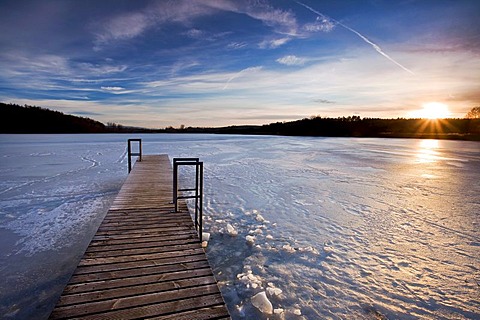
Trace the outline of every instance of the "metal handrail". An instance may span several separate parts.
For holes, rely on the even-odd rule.
[[[201,243],[203,239],[202,230],[203,232],[203,162],[199,161],[199,158],[173,158],[173,201],[175,208],[175,212],[178,212],[178,199],[195,199],[195,203],[194,212],[195,216],[194,220],[194,224],[199,236]],[[178,189],[178,166],[186,165],[195,166],[195,188],[188,188]],[[184,195],[180,196],[178,194],[179,191],[184,193]],[[185,192],[192,192],[195,194],[189,194],[185,195]]]
[[[128,173],[130,173],[132,169],[132,156],[139,156],[138,161],[142,162],[142,140],[140,139],[128,139]],[[133,142],[138,142],[139,146],[139,152],[135,152],[137,153],[132,152],[131,143]]]

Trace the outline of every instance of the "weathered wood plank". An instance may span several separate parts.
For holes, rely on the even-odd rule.
[[[144,247],[160,245],[159,246],[181,243],[189,243],[199,241],[195,233],[188,233],[186,234],[178,234],[167,236],[154,236],[139,238],[135,239],[135,243],[132,243],[132,238],[128,237],[121,239],[111,237],[106,239],[100,240],[94,240],[91,242],[87,252],[99,251],[106,250],[105,248],[110,248],[110,250],[117,250],[129,248]]]
[[[75,274],[81,274],[98,272],[115,271],[136,268],[143,268],[180,263],[184,261],[197,261],[201,259],[206,259],[206,258],[203,252],[193,255],[168,256],[163,259],[151,260],[137,260],[128,262],[114,263],[102,265],[78,266]]]
[[[103,301],[93,301],[86,303],[76,304],[65,306],[60,306],[53,311],[55,313],[64,317],[75,317],[99,313],[103,313],[107,314],[111,311],[125,310],[137,308],[140,310],[142,306],[150,307],[150,305],[154,304],[158,306],[155,311],[155,313],[159,314],[159,308],[162,303],[179,300],[189,300],[195,298],[202,297],[209,294],[219,294],[218,286],[215,283],[198,287],[178,289],[162,292],[158,292],[127,297],[123,297],[105,300]],[[162,312],[170,312],[175,311],[176,308],[172,308],[170,307],[163,308]]]
[[[168,281],[173,282],[173,280],[211,275],[208,263],[205,261],[201,261],[194,264],[192,262],[192,268],[183,270],[177,269],[173,269],[168,272],[162,273],[141,275],[126,277],[120,277],[99,281],[81,282],[76,284],[74,283],[67,285],[64,291],[64,296],[68,296],[74,294],[104,290],[128,286],[144,283]]]
[[[180,202],[180,212],[173,212],[172,195],[172,176],[170,163],[167,156],[144,156],[142,162],[136,164],[132,170],[77,267],[51,315],[50,319],[136,319],[145,317],[159,319],[229,319],[229,314],[199,240],[185,202]]]
[[[174,263],[162,265],[153,265],[146,268],[140,268],[142,267],[128,269],[97,272],[95,273],[77,273],[72,276],[70,284],[79,284],[97,281],[113,281],[120,278],[133,277],[147,275],[152,275],[164,273],[171,273],[198,268],[203,268],[209,266],[207,261],[204,256],[200,255],[185,257],[183,260],[179,259]]]
[[[166,239],[169,235],[164,233],[153,232],[147,233],[148,232],[144,232],[142,233],[127,235],[121,235],[123,234],[115,235],[106,234],[102,235],[98,235],[94,236],[93,240],[117,239],[130,239],[141,238],[166,235],[165,236]],[[176,232],[172,235],[179,234],[188,234],[193,235],[198,237],[196,232],[193,230],[180,230]]]
[[[191,319],[199,320],[218,319],[216,320],[223,319],[230,319],[229,315],[223,306],[213,306],[213,307],[202,309],[200,309],[178,313],[173,314],[154,317],[148,318],[151,320],[193,320]]]
[[[97,260],[103,258],[108,258],[129,256],[130,257],[136,255],[142,255],[160,253],[184,251],[184,250],[197,249],[198,247],[198,243],[184,243],[180,244],[166,246],[146,246],[139,248],[133,248],[118,250],[98,251],[92,252],[88,252],[84,254],[84,259],[92,259]]]
[[[183,278],[161,282],[155,282],[157,277],[145,277],[141,279],[129,279],[129,281],[121,281],[124,287],[110,288],[107,290],[98,290],[75,294],[63,295],[56,306],[61,306],[105,300],[122,298],[131,296],[135,297],[139,295],[159,292],[180,289],[216,284],[215,278],[211,276],[208,269],[202,269],[203,276],[193,277],[182,279]]]

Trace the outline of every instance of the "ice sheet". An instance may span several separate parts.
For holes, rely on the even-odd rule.
[[[476,142],[408,140],[208,135],[2,135],[1,139],[0,200],[1,276],[7,280],[2,289],[0,312],[6,318],[25,318],[38,311],[38,292],[42,294],[43,318],[73,269],[126,175],[125,147],[127,139],[141,137],[145,154],[167,153],[172,157],[200,157],[205,163],[205,231],[210,233],[207,254],[233,319],[274,319],[371,318],[424,319],[475,318],[479,316],[480,254],[479,215],[480,147]],[[251,298],[264,291],[274,310],[273,315],[262,314],[252,303]],[[9,289],[16,286],[30,295],[29,299]],[[53,270],[49,275],[41,272],[46,269]]]

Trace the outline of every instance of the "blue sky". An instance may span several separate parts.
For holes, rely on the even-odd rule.
[[[93,118],[100,121],[157,128],[168,126],[220,126],[238,124],[258,124],[299,119],[316,115],[332,117],[354,115],[385,118],[408,117],[427,103],[435,102],[447,106],[451,117],[463,117],[468,110],[480,103],[480,1],[472,0],[377,0],[299,1],[265,0],[105,1],[35,1],[1,0],[0,8],[0,102],[35,105]]]

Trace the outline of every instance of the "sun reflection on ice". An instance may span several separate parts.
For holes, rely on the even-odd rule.
[[[425,139],[427,140],[421,140],[418,146],[416,155],[418,164],[419,163],[433,163],[438,161],[439,157],[439,153],[437,150],[439,147],[439,141],[437,140]]]

